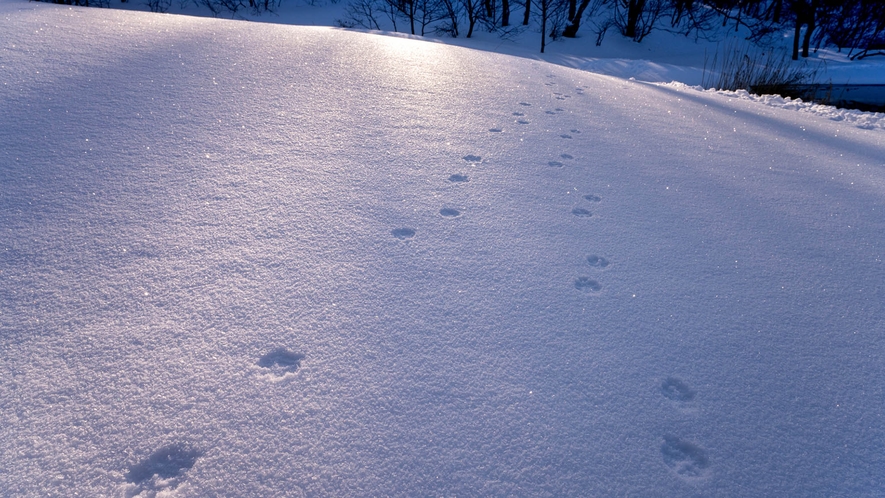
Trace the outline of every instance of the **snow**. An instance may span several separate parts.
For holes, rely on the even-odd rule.
[[[759,95],[751,94],[746,90],[729,91],[723,90],[708,89],[698,86],[690,86],[676,82],[662,85],[681,91],[702,91],[717,93],[728,97],[760,103],[770,106],[818,115],[836,121],[840,121],[864,129],[885,129],[885,113],[873,112],[865,112],[853,109],[844,109],[826,105],[821,105],[778,95]]]
[[[424,41],[323,27],[301,27],[8,1],[0,2],[0,453],[1,494],[29,496],[564,496],[876,496],[885,488],[885,371],[885,136],[880,125],[844,117],[840,122],[792,101],[763,106],[753,97],[610,77],[542,61]]]
[[[770,36],[757,45],[749,43],[750,33],[743,25],[736,31],[732,25],[714,27],[710,32],[685,34],[668,30],[665,21],[640,44],[614,33],[609,33],[597,47],[594,29],[604,20],[590,17],[586,21],[577,38],[548,39],[546,53],[539,53],[540,28],[534,22],[527,26],[515,25],[506,28],[506,33],[490,32],[483,29],[476,30],[472,38],[441,36],[430,33],[425,37],[392,31],[361,31],[409,39],[418,39],[538,60],[595,73],[704,91],[703,85],[717,80],[716,60],[727,60],[726,54],[735,50],[767,60],[766,52],[774,53],[773,61],[781,60],[811,75],[811,82],[821,85],[835,85],[831,97],[872,102],[880,101],[872,95],[880,90],[874,87],[862,91],[854,86],[849,93],[839,89],[839,85],[881,85],[885,80],[885,58],[877,57],[853,61],[848,59],[848,54],[826,46],[813,50],[809,57],[793,62],[789,61],[793,32],[787,29],[781,36]],[[314,26],[338,26],[348,18],[345,1],[337,2],[286,0],[273,11],[261,14],[240,10],[232,17],[259,22]],[[726,91],[724,93],[770,105],[811,112],[867,128],[885,128],[885,113],[867,113],[824,106],[787,97],[750,94]],[[209,12],[190,3],[177,2],[169,11],[185,15],[210,16]],[[128,2],[114,4],[114,8],[147,11],[147,3]],[[388,22],[386,29],[393,30],[393,25]]]

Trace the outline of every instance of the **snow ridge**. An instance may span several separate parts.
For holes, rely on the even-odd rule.
[[[753,94],[743,89],[734,91],[711,89],[706,89],[698,85],[688,85],[684,83],[675,81],[659,85],[680,90],[693,90],[706,93],[723,95],[727,97],[756,102],[769,106],[817,115],[835,121],[843,121],[851,124],[861,129],[872,130],[885,130],[885,113],[877,112],[868,112],[852,109],[844,109],[812,102],[805,102],[801,99],[768,94],[762,95]]]

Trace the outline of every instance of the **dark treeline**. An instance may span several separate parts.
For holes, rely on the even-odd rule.
[[[421,35],[429,33],[471,37],[477,26],[506,35],[514,30],[513,21],[527,27],[532,22],[541,27],[541,52],[547,38],[575,38],[582,32],[592,35],[597,45],[601,44],[606,33],[612,30],[639,43],[656,29],[664,29],[703,37],[719,24],[723,26],[746,27],[756,41],[788,29],[794,29],[793,59],[808,57],[810,49],[828,45],[848,50],[850,58],[861,58],[872,55],[885,55],[885,0],[550,0],[350,0],[347,9],[347,19],[338,22],[345,26],[381,29],[386,27]]]
[[[852,59],[885,54],[885,0],[411,0],[347,0],[346,17],[338,21],[341,26],[371,29],[391,29],[418,35],[433,34],[471,37],[476,29],[493,31],[505,36],[530,25],[540,27],[541,52],[545,49],[546,39],[571,38],[589,34],[599,46],[608,32],[614,31],[637,42],[641,41],[655,30],[661,29],[702,37],[720,27],[747,28],[755,42],[789,29],[794,31],[792,58],[808,57],[810,51],[828,45],[846,50]],[[206,8],[216,15],[246,13],[259,14],[274,10],[282,0],[147,0],[151,11],[166,12],[175,1],[183,7],[192,4]],[[50,0],[59,3],[108,7],[113,0]]]

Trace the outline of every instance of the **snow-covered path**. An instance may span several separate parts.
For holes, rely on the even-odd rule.
[[[524,59],[411,40],[322,28],[279,26],[5,1],[0,10],[0,494],[53,495],[300,496],[458,495],[577,496],[872,496],[885,490],[885,145],[882,132],[719,95],[631,82]]]

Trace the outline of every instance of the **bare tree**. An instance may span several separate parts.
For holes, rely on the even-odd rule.
[[[347,16],[345,21],[340,20],[336,22],[338,25],[349,28],[356,27],[379,30],[381,29],[378,19],[380,13],[377,0],[354,0],[347,4],[346,10]]]
[[[645,37],[651,33],[663,11],[663,0],[618,0],[615,4],[614,15],[613,19],[615,24],[624,36],[632,39],[637,42],[641,42]]]
[[[479,0],[459,0],[465,14],[466,14],[468,23],[468,31],[465,38],[471,38],[477,22],[482,17],[483,5]]]
[[[605,3],[605,0],[582,0],[573,13],[572,8],[574,5],[574,0],[570,0],[569,7],[569,23],[564,29],[562,35],[568,38],[575,38],[580,27],[581,22],[585,15],[592,16],[596,14]],[[591,11],[586,11],[589,6]]]

